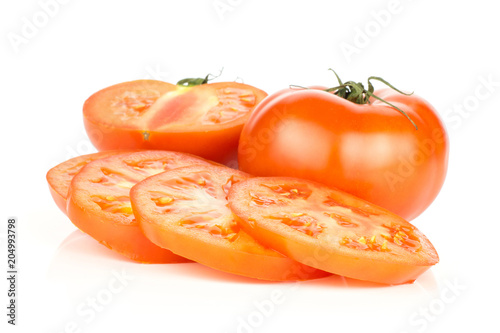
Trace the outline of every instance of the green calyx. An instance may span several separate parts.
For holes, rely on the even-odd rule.
[[[417,131],[418,129],[417,125],[414,122],[403,110],[379,97],[374,94],[374,88],[371,82],[372,79],[383,83],[392,89],[404,95],[409,96],[414,93],[405,93],[398,89],[382,78],[374,76],[369,77],[367,81],[368,85],[368,90],[366,90],[363,84],[359,82],[357,83],[353,81],[342,82],[340,78],[333,69],[329,69],[334,73],[340,85],[324,90],[328,92],[332,92],[336,95],[347,100],[357,104],[371,104],[370,97],[376,99],[390,106],[398,111],[406,117],[412,124]]]
[[[219,73],[218,75],[208,74],[203,78],[189,78],[183,79],[177,82],[176,85],[184,87],[191,87],[201,85],[208,83],[208,81],[212,80],[218,77],[222,74],[223,68],[222,68]]]

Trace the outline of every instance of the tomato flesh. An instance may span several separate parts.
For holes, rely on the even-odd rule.
[[[239,227],[236,218],[228,207],[227,196],[230,189],[233,185],[248,178],[247,174],[224,167],[200,165],[173,170],[148,178],[134,186],[131,191],[131,196],[134,213],[147,237],[156,244],[182,256],[219,270],[249,277],[267,280],[301,280],[326,276],[328,273],[303,265],[259,244]]]
[[[83,110],[85,126],[93,144],[100,150],[119,149],[160,149],[186,152],[221,162],[235,154],[241,130],[253,109],[267,94],[253,86],[232,82],[214,83],[191,87],[176,86],[165,82],[150,80],[137,80],[112,86],[95,93],[85,102]]]
[[[49,185],[49,189],[52,196],[59,209],[66,214],[66,206],[69,187],[72,179],[85,165],[92,161],[114,155],[128,153],[131,151],[125,151],[121,150],[119,151],[105,151],[91,154],[83,155],[73,158],[59,164],[48,171],[46,178]]]
[[[67,209],[68,216],[75,226],[109,248],[135,261],[150,263],[187,262],[187,260],[153,244],[143,235],[133,213],[130,201],[130,190],[135,184],[148,177],[155,174],[180,167],[196,164],[205,164],[212,165],[212,163],[197,157],[181,153],[162,151],[140,151],[131,153],[112,156],[91,162],[84,166],[79,173],[75,175],[70,185]]]
[[[388,284],[397,284],[411,282],[430,267],[438,262],[438,256],[433,246],[418,229],[402,218],[384,209],[341,191],[318,183],[297,178],[275,177],[255,177],[234,185],[229,192],[229,204],[231,209],[239,218],[239,223],[243,229],[260,242],[304,264],[333,273],[357,279]]]

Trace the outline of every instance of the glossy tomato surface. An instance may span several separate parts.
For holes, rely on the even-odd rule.
[[[229,194],[229,204],[231,209],[239,218],[238,222],[243,229],[258,241],[306,265],[351,278],[386,284],[398,284],[412,282],[421,274],[439,261],[438,256],[433,246],[418,229],[402,218],[384,209],[348,194],[322,184],[297,178],[277,177],[256,177],[238,183],[231,187]]]
[[[257,176],[289,176],[309,179],[333,186],[392,211],[408,220],[412,220],[424,211],[437,196],[445,180],[448,162],[449,141],[445,128],[436,111],[428,102],[416,95],[406,96],[388,89],[376,91],[375,94],[405,111],[418,127],[417,130],[408,119],[392,107],[378,100],[372,100],[371,104],[359,105],[327,92],[314,89],[288,89],[269,96],[255,109],[242,131],[238,153],[238,161],[241,170]]]
[[[147,263],[187,262],[188,260],[175,254],[152,243],[144,236],[134,216],[130,201],[130,190],[135,184],[148,177],[155,174],[180,167],[198,164],[207,164],[212,165],[212,163],[188,154],[164,151],[141,151],[127,154],[116,155],[90,162],[79,171],[73,178],[70,185],[67,206],[67,214],[74,225],[107,247],[135,261]]]
[[[84,124],[91,141],[98,150],[125,149],[158,149],[190,153],[225,164],[235,157],[239,138],[243,125],[254,108],[267,94],[261,90],[249,85],[233,82],[210,83],[191,87],[180,86],[156,80],[137,80],[114,85],[99,91],[88,98],[83,107]]]
[[[213,268],[231,273],[259,279],[279,281],[294,280],[302,280],[327,276],[328,273],[304,265],[260,244],[240,228],[234,215],[228,207],[227,195],[232,185],[249,178],[247,174],[227,167],[200,165],[173,170],[147,178],[133,187],[131,193],[133,211],[144,233],[152,242],[177,254]]]

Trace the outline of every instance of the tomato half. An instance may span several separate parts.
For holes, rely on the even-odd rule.
[[[66,214],[66,201],[70,184],[73,178],[85,165],[94,160],[118,154],[130,153],[130,151],[118,150],[120,151],[105,151],[76,157],[59,164],[48,171],[46,178],[49,185],[49,189],[52,196],[59,209]]]
[[[149,176],[162,172],[184,166],[196,164],[213,164],[200,158],[182,153],[162,151],[141,151],[132,153],[113,156],[96,160],[87,164],[74,176],[70,186],[67,207],[68,216],[75,226],[109,248],[135,261],[150,263],[183,262],[187,260],[153,244],[143,235],[133,214],[129,196],[132,186]]]
[[[239,169],[257,176],[287,176],[309,179],[333,186],[392,211],[408,220],[412,220],[424,211],[437,196],[444,182],[447,170],[449,145],[447,134],[443,124],[434,108],[426,101],[416,95],[406,96],[388,89],[375,91],[376,95],[405,111],[418,127],[418,131],[409,120],[394,108],[378,100],[371,99],[371,104],[356,104],[331,93],[314,89],[288,89],[269,96],[255,109],[242,131],[238,153]]]
[[[438,256],[433,246],[418,229],[400,217],[384,209],[348,194],[322,184],[297,178],[277,177],[256,177],[238,183],[231,187],[229,194],[229,207],[241,219],[237,220],[244,230],[260,242],[302,263],[322,270],[352,278],[387,284],[399,284],[413,281],[430,267],[438,262]]]
[[[252,110],[267,94],[261,90],[249,85],[233,82],[210,83],[191,87],[180,86],[153,80],[139,80],[117,84],[104,89],[92,95],[84,104],[83,111],[85,128],[94,146],[99,150],[124,149],[159,149],[191,153],[209,159],[220,162],[226,162],[235,157],[240,133]]]
[[[132,207],[145,235],[154,243],[182,256],[219,270],[249,277],[267,280],[301,280],[325,276],[329,274],[303,265],[261,245],[239,228],[234,216],[228,207],[227,194],[232,185],[248,178],[247,174],[229,168],[203,165],[177,169],[148,178],[134,186],[131,191]]]

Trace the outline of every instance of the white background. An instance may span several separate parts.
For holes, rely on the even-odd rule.
[[[262,0],[120,1],[74,0],[47,7],[48,0],[3,1],[0,7],[1,37],[0,87],[1,97],[1,252],[2,272],[6,272],[6,220],[12,215],[19,219],[18,327],[6,325],[7,286],[5,277],[0,285],[1,325],[11,332],[298,332],[498,332],[498,263],[500,224],[498,213],[500,118],[500,83],[498,35],[498,11],[491,0],[461,1],[403,0],[349,1],[266,1]],[[411,285],[380,287],[335,277],[300,283],[266,283],[233,276],[194,264],[172,265],[140,265],[124,260],[78,231],[52,201],[44,177],[49,168],[69,158],[94,151],[83,129],[81,110],[84,100],[94,92],[112,84],[135,79],[154,78],[175,83],[178,79],[218,72],[224,66],[221,81],[241,80],[272,93],[291,84],[333,86],[337,82],[328,68],[333,66],[344,80],[364,81],[370,75],[382,76],[398,87],[412,91],[430,101],[445,120],[451,141],[448,177],[439,196],[427,211],[413,222],[433,241],[442,261]],[[357,50],[350,56],[341,50],[349,45]],[[27,28],[32,22],[40,26],[35,30]],[[282,295],[274,304],[271,295]],[[88,304],[97,298],[95,310]]]

